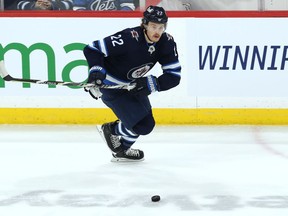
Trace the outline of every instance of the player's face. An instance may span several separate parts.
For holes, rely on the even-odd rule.
[[[151,41],[154,42],[158,42],[161,36],[165,30],[165,25],[163,24],[156,23],[152,22],[149,22],[146,29],[146,33]]]

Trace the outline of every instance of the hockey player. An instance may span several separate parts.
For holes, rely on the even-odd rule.
[[[119,10],[134,11],[135,9],[134,0],[73,0],[73,10],[87,10],[100,11],[115,10]]]
[[[179,84],[181,75],[181,67],[179,62],[176,44],[172,36],[165,32],[167,25],[168,18],[165,11],[162,7],[154,6],[149,6],[144,13],[141,26],[126,29],[116,33],[103,39],[94,41],[84,48],[84,54],[87,60],[90,70],[89,72],[88,83],[95,83],[96,85],[107,84],[113,85],[120,84],[129,84],[135,86],[131,91],[124,90],[92,88],[86,89],[94,99],[100,98],[115,114],[120,119],[113,122],[103,124],[101,128],[108,146],[111,150],[113,156],[112,161],[124,161],[129,160],[136,161],[140,161],[144,159],[144,151],[137,149],[132,149],[131,147],[140,135],[147,135],[153,130],[155,123],[150,102],[148,97],[151,93],[165,91],[171,89]],[[157,62],[162,66],[163,73],[158,77],[151,75],[146,75]]]

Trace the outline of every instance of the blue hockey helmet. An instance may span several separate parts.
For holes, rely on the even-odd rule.
[[[147,25],[149,21],[150,22],[153,22],[167,25],[166,24],[168,20],[168,18],[164,9],[164,8],[156,6],[151,6],[153,5],[149,6],[143,14],[143,18],[142,20],[143,24]]]

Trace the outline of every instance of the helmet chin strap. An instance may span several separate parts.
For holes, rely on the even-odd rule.
[[[154,43],[149,37],[147,33],[147,32],[146,28],[144,28],[144,32],[145,38],[148,43]]]

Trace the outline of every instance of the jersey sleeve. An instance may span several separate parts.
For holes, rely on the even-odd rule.
[[[99,65],[103,67],[104,67],[104,58],[109,57],[115,57],[120,56],[126,53],[128,49],[127,48],[129,37],[125,30],[124,31],[118,32],[103,39],[98,40],[94,41],[88,45],[84,48],[84,54],[88,62],[88,64],[90,68],[95,65]]]
[[[101,40],[98,40],[96,44],[95,44],[99,51],[104,54],[105,57],[114,56],[119,56],[125,54],[127,51],[128,46],[129,42],[129,38],[126,31],[122,31],[117,33],[116,33]]]
[[[178,85],[180,81],[181,77],[181,65],[179,61],[178,56],[177,46],[172,36],[167,33],[166,33],[165,37],[166,43],[163,44],[161,56],[159,60],[159,64],[160,63],[162,67],[163,73],[158,79],[160,86],[160,91],[164,91],[174,87]]]

